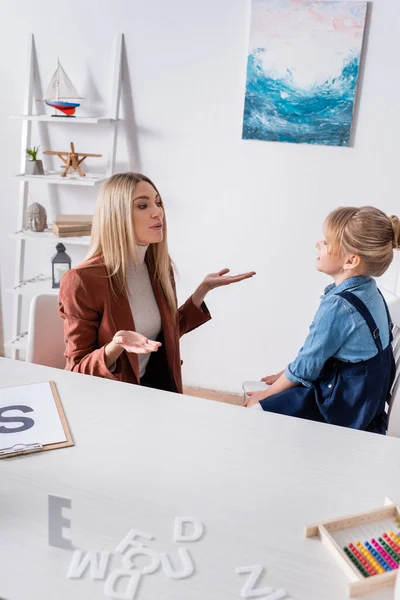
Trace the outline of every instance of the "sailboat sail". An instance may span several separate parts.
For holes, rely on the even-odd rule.
[[[44,96],[43,100],[75,99],[81,98],[72,83],[67,74],[59,62],[57,68],[54,73],[49,85]]]
[[[76,90],[68,76],[58,60],[57,68],[52,78],[44,96],[43,101],[48,105],[63,113],[65,116],[70,117],[74,115],[76,107],[80,106],[79,103],[73,102],[68,102],[68,100],[74,100],[82,98],[78,94]],[[56,114],[52,116],[58,116]]]

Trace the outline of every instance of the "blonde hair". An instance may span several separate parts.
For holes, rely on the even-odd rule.
[[[127,172],[113,175],[103,184],[98,196],[93,221],[91,239],[89,250],[86,260],[96,257],[101,256],[109,278],[114,295],[116,289],[127,297],[127,265],[129,261],[137,262],[137,242],[135,236],[133,224],[133,197],[137,183],[143,181],[148,183],[159,193],[153,182],[147,177],[138,173]],[[150,244],[146,254],[147,263],[152,274],[160,285],[172,314],[176,314],[177,310],[176,296],[171,279],[172,263],[168,254],[167,237],[167,225],[164,213],[163,228],[163,240],[158,243]]]
[[[354,254],[360,257],[366,274],[373,276],[380,276],[387,270],[393,260],[393,248],[400,248],[400,220],[395,216],[388,216],[377,208],[369,206],[359,207],[340,207],[329,214],[325,221],[325,230],[328,244],[334,252],[340,255],[345,254]]]

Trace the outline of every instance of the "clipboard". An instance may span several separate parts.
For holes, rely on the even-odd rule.
[[[26,444],[18,443],[6,448],[0,448],[0,460],[4,458],[9,458],[22,455],[74,446],[74,442],[62,404],[54,381],[45,382],[43,383],[48,383],[52,394],[59,418],[66,440],[61,442],[44,444],[37,442]],[[3,388],[7,390],[12,388]],[[25,387],[23,386],[15,386],[18,387]]]

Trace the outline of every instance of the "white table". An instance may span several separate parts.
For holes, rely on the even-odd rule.
[[[207,528],[201,541],[186,544],[195,563],[197,572],[189,579],[178,581],[167,579],[162,571],[145,577],[138,598],[145,600],[236,600],[247,577],[235,574],[235,567],[262,564],[266,569],[263,585],[286,589],[293,600],[341,600],[347,598],[347,578],[318,539],[303,539],[304,525],[381,506],[386,496],[400,503],[400,439],[383,437],[154,390],[0,358],[0,387],[55,380],[77,446],[0,461],[0,597],[10,600],[99,600],[104,597],[103,582],[67,579],[67,572],[73,553],[48,546],[47,507],[48,493],[71,498],[72,541],[77,548],[113,551],[132,527],[154,534],[157,540],[148,544],[156,550],[176,553],[172,535],[174,517],[198,517]],[[388,600],[393,598],[393,587],[367,596],[368,600]]]

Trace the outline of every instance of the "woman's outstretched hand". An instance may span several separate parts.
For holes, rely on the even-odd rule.
[[[113,338],[113,343],[123,348],[126,352],[138,354],[145,354],[157,351],[161,344],[161,343],[149,339],[137,332],[121,330],[116,333]]]
[[[229,285],[233,283],[239,282],[252,277],[256,274],[254,271],[232,276],[233,275],[228,275],[231,269],[226,268],[216,273],[211,273],[207,275],[204,279],[202,283],[209,291],[218,287]]]
[[[218,272],[208,274],[204,279],[193,295],[192,300],[196,306],[200,307],[207,293],[216,288],[228,285],[248,279],[252,277],[256,274],[254,271],[235,275],[227,275],[231,271],[226,268]]]

